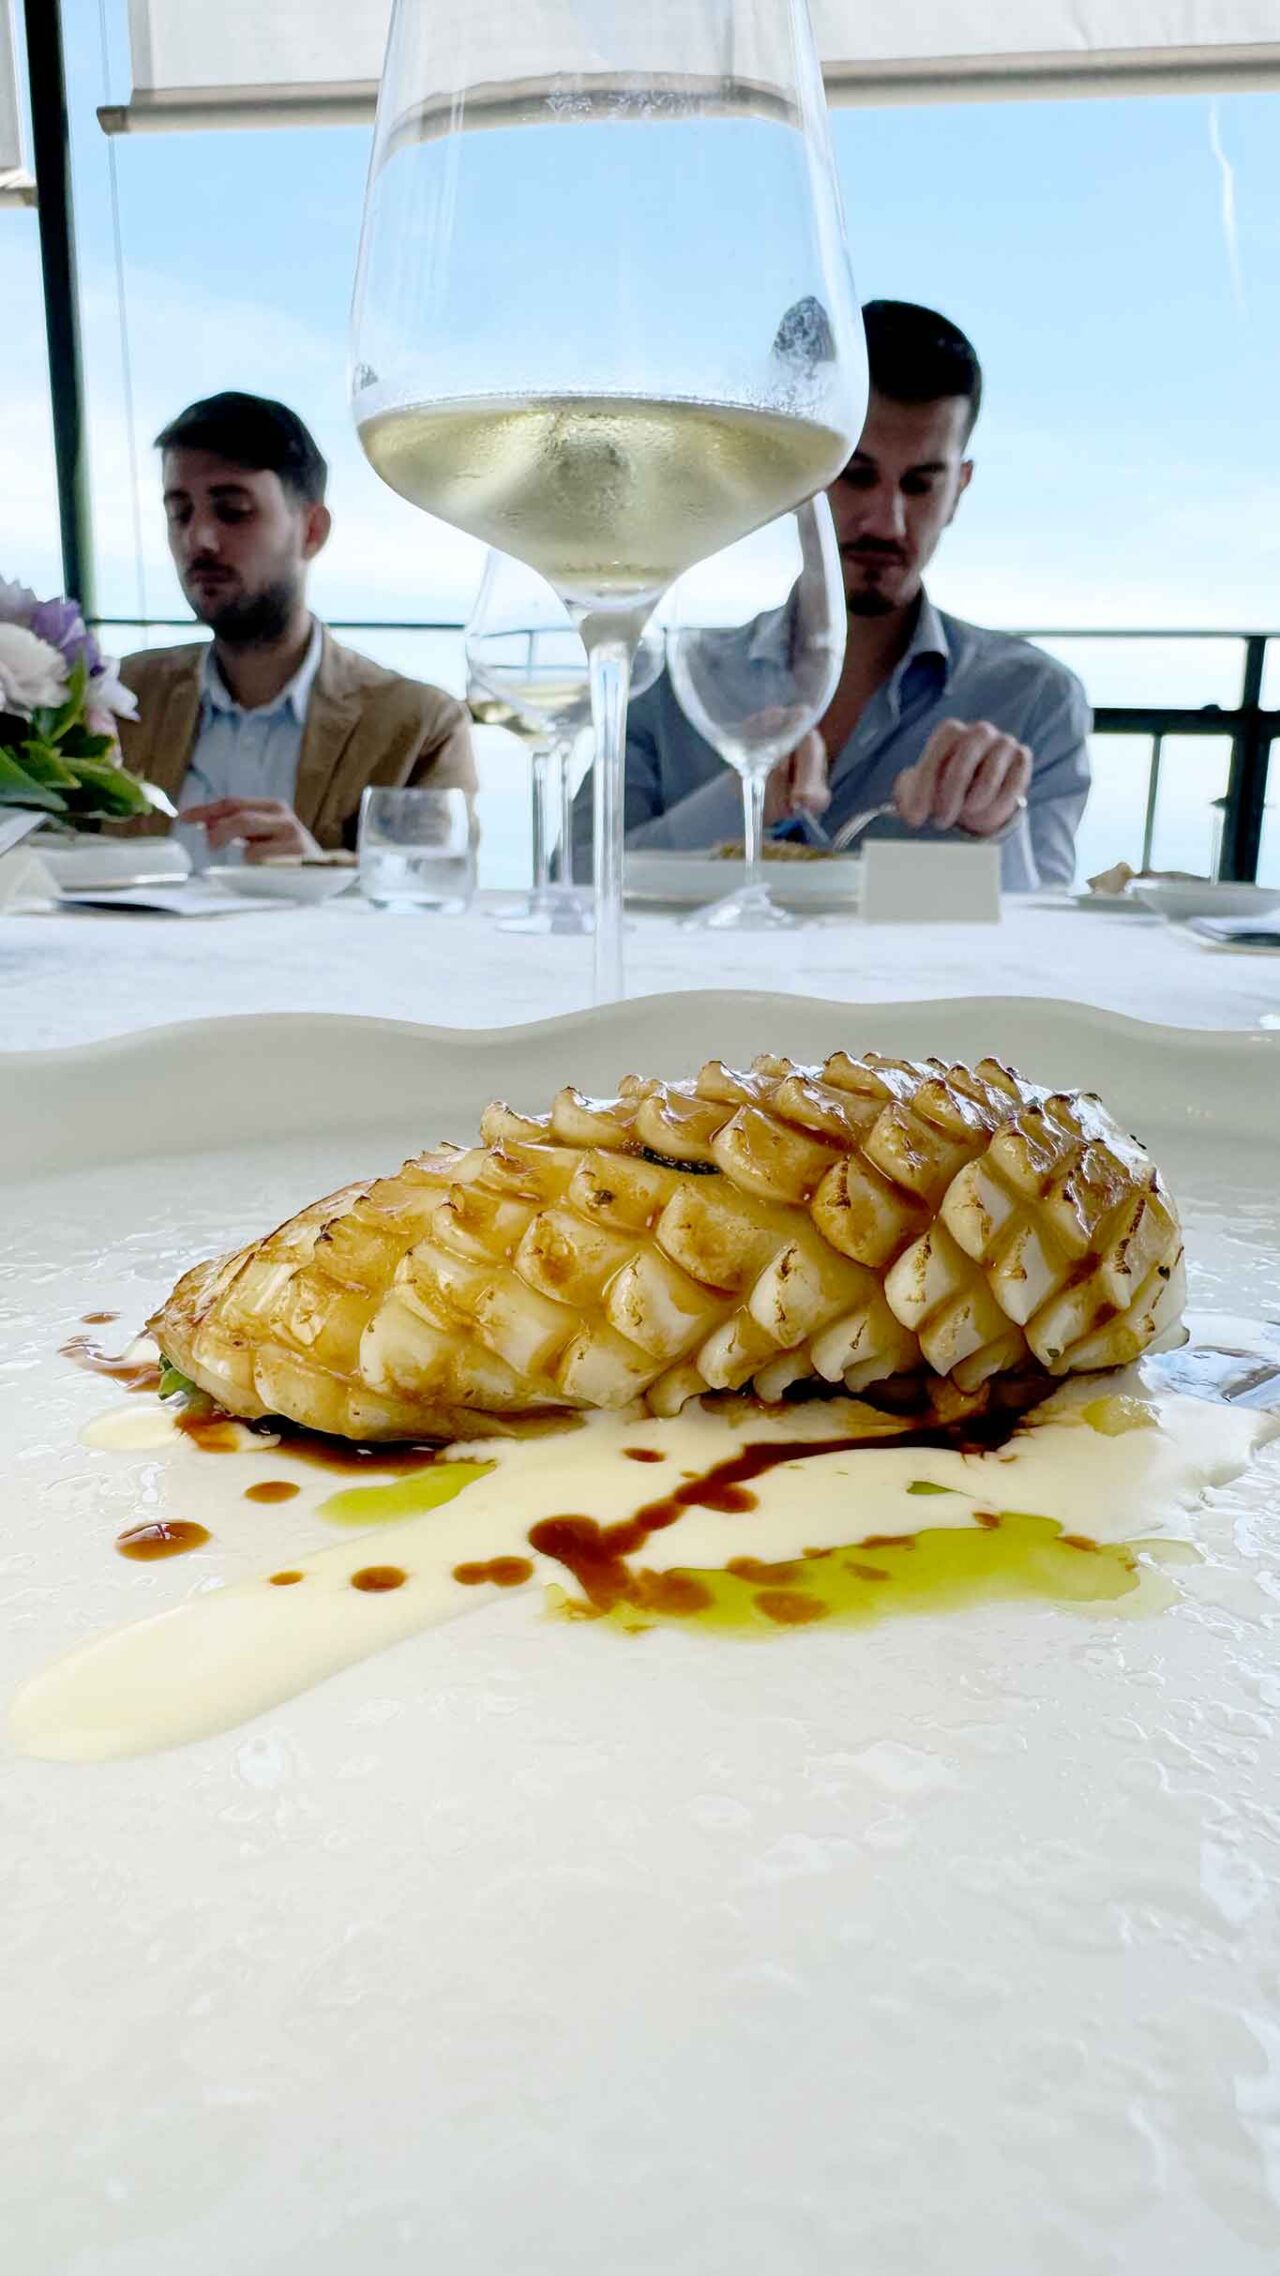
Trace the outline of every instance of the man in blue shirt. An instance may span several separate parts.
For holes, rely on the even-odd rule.
[[[871,383],[868,414],[857,449],[828,493],[840,547],[847,611],[847,646],[840,683],[822,721],[771,778],[765,819],[775,825],[807,813],[832,834],[846,817],[890,799],[897,813],[872,824],[869,834],[930,837],[952,832],[1002,842],[1002,882],[1008,891],[1071,881],[1075,836],[1089,789],[1089,706],[1080,683],[1064,666],[1024,640],[979,628],[938,611],[923,588],[923,575],[973,476],[968,446],[981,399],[982,373],[971,343],[945,317],[912,304],[878,300],[864,309]],[[663,849],[703,847],[741,835],[738,779],[688,722],[665,672],[629,712],[625,813],[628,846]],[[770,637],[767,618],[750,628],[749,645]]]

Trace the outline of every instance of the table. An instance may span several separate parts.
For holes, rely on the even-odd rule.
[[[174,1021],[255,1011],[343,1012],[465,1027],[505,1026],[581,1008],[590,1001],[590,940],[503,934],[491,921],[506,897],[487,894],[463,917],[377,913],[353,895],[317,908],[287,907],[209,919],[58,913],[0,918],[0,1049],[23,1050],[72,1045]],[[757,938],[690,936],[670,914],[636,913],[628,939],[629,994],[726,987],[779,990],[853,1003],[989,995],[1067,998],[1167,1024],[1241,1030],[1280,1026],[1280,957],[1217,950],[1156,918],[1081,911],[1062,896],[1009,899],[1000,926],[890,925],[831,920]]]

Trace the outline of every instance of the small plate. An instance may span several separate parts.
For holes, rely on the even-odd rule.
[[[144,886],[181,884],[191,875],[191,861],[185,847],[175,840],[157,837],[123,840],[91,837],[75,845],[40,836],[29,841],[28,850],[37,856],[61,892],[98,892]]]
[[[300,903],[316,903],[335,897],[353,883],[357,874],[354,868],[324,865],[278,866],[264,863],[239,866],[214,865],[202,872],[205,878],[223,890],[251,899],[285,900]]]
[[[1133,916],[1147,916],[1154,913],[1148,909],[1131,893],[1103,893],[1084,891],[1071,895],[1075,907],[1098,913],[1122,914]]]
[[[1164,879],[1135,884],[1134,890],[1140,900],[1153,912],[1171,921],[1182,922],[1199,917],[1234,917],[1257,918],[1280,906],[1280,888],[1242,882],[1187,879]]]
[[[704,853],[646,852],[628,854],[625,871],[625,898],[640,905],[697,908],[737,892],[745,880],[745,865],[741,860],[716,858]],[[780,907],[799,912],[853,912],[860,896],[861,864],[855,856],[832,856],[811,861],[765,861],[764,872],[769,891]]]

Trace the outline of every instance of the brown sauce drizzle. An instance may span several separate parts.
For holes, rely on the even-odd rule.
[[[281,1451],[313,1468],[341,1476],[380,1475],[410,1475],[429,1468],[441,1459],[446,1442],[384,1441],[375,1442],[349,1441],[312,1432],[279,1416],[243,1423],[205,1400],[174,1406],[174,1424],[204,1453],[254,1452],[253,1440],[262,1440],[266,1451]],[[508,1427],[512,1418],[503,1418],[502,1437],[534,1437],[582,1427],[582,1416],[569,1414],[529,1418],[529,1428],[516,1431]]]
[[[568,1568],[594,1611],[606,1613],[627,1602],[642,1607],[656,1584],[688,1576],[636,1572],[627,1561],[645,1548],[652,1535],[674,1525],[688,1508],[703,1507],[725,1514],[744,1514],[759,1505],[749,1484],[782,1464],[874,1446],[980,1454],[1000,1449],[1017,1431],[1031,1396],[947,1421],[926,1413],[901,1430],[871,1430],[829,1438],[752,1443],[702,1473],[687,1478],[667,1495],[641,1506],[630,1518],[606,1525],[585,1514],[563,1513],[537,1522],[529,1531],[530,1546]],[[825,1608],[816,1599],[788,1597],[785,1613],[771,1603],[759,1605],[767,1616],[788,1622],[825,1617]],[[766,1594],[777,1595],[780,1568],[760,1568],[775,1584]],[[751,1560],[735,1560],[728,1570],[740,1572]],[[980,1524],[1000,1521],[978,1513]],[[809,1608],[796,1613],[796,1601]]]
[[[158,1362],[154,1360],[130,1360],[124,1355],[110,1355],[89,1335],[74,1336],[59,1348],[60,1355],[67,1358],[80,1368],[118,1383],[129,1392],[153,1392],[158,1389],[160,1377]]]
[[[120,1317],[119,1313],[112,1311],[95,1311],[81,1316],[81,1325],[92,1326],[110,1324]]]
[[[530,1560],[514,1556],[499,1556],[485,1562],[461,1563],[453,1569],[453,1578],[463,1585],[472,1586],[488,1583],[504,1588],[520,1586],[533,1577],[533,1566]]]
[[[413,1442],[369,1443],[328,1438],[305,1430],[279,1417],[243,1423],[206,1402],[174,1408],[174,1423],[201,1451],[214,1454],[254,1451],[252,1440],[264,1441],[264,1451],[283,1450],[296,1460],[331,1473],[346,1475],[372,1472],[407,1474],[432,1466],[440,1456],[440,1446]],[[249,1489],[252,1499],[283,1499],[282,1495],[265,1496],[256,1489]]]
[[[626,1447],[621,1450],[625,1457],[636,1462],[648,1464],[659,1463],[665,1460],[666,1456],[658,1450],[640,1447]]]
[[[280,1479],[263,1481],[245,1488],[244,1498],[252,1503],[271,1504],[287,1501],[297,1496],[302,1489],[296,1482]]]
[[[211,1538],[209,1530],[195,1521],[175,1520],[151,1520],[128,1529],[117,1537],[115,1546],[121,1555],[140,1561],[151,1561],[175,1555],[197,1548]]]
[[[1015,1409],[971,1415],[947,1424],[931,1418],[900,1432],[869,1431],[825,1439],[753,1443],[675,1488],[670,1494],[640,1507],[631,1518],[608,1525],[576,1512],[554,1516],[534,1524],[528,1536],[533,1549],[567,1566],[593,1607],[604,1612],[633,1597],[637,1579],[626,1561],[644,1549],[652,1535],[675,1524],[687,1508],[703,1507],[725,1514],[743,1514],[759,1505],[748,1484],[782,1464],[879,1445],[895,1449],[943,1449],[963,1453],[984,1453],[1007,1443],[1021,1420]]]
[[[274,1586],[286,1586],[300,1583],[305,1577],[301,1570],[291,1569],[286,1569],[270,1575],[270,1584]]]
[[[374,1565],[358,1569],[351,1577],[351,1585],[357,1589],[366,1592],[380,1593],[398,1588],[404,1584],[409,1575],[401,1568],[388,1565]]]

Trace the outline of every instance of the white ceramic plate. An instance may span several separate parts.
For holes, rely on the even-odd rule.
[[[246,863],[242,866],[228,865],[210,865],[203,873],[204,877],[221,889],[248,899],[284,900],[308,904],[325,901],[343,892],[356,880],[355,868],[335,865],[291,866]]]
[[[1271,2275],[1278,2229],[1269,2117],[1280,2034],[1273,1898],[1279,1864],[1273,1452],[1203,1517],[1213,1552],[1176,1611],[1131,1620],[1020,1603],[755,1644],[664,1630],[637,1638],[541,1620],[522,1597],[398,1646],[237,1731],[180,1751],[97,1767],[5,1759],[1,1782],[6,2063],[2,2230],[21,2276],[347,2276],[438,2268],[473,2276],[911,2276]],[[295,1553],[322,1530],[306,1504],[244,1504],[235,1459],[188,1472],[216,1538],[199,1556],[139,1567],[114,1556],[115,1533],[174,1501],[168,1455],[86,1453],[75,1433],[120,1394],[55,1357],[84,1312],[140,1320],[184,1265],[438,1136],[467,1137],[490,1095],[536,1107],[563,1078],[603,1091],[625,1070],[780,1050],[998,1051],[1048,1079],[1100,1088],[1159,1154],[1185,1205],[1196,1303],[1257,1317],[1280,1310],[1280,1229],[1272,1120],[1280,1042],[1267,1035],[1180,1034],[1065,1005],[992,1001],[859,1008],[738,994],[653,998],[504,1035],[311,1017],[199,1022],[79,1050],[0,1059],[4,1325],[0,1329],[0,1659],[8,1688],[69,1643]]]
[[[1152,914],[1133,893],[1109,893],[1083,891],[1074,893],[1071,897],[1076,907],[1098,913],[1122,914],[1133,916],[1146,916]]]
[[[1134,893],[1148,908],[1172,921],[1185,921],[1195,917],[1226,917],[1259,918],[1280,906],[1280,888],[1239,882],[1189,879],[1155,879],[1135,884]]]
[[[59,888],[68,892],[96,892],[110,889],[181,883],[191,874],[191,862],[184,845],[169,837],[146,837],[135,839],[90,838],[72,846],[37,837],[28,849],[37,854]]]
[[[626,899],[640,905],[696,908],[727,896],[741,887],[745,872],[742,862],[693,853],[639,851],[626,855]],[[836,912],[856,910],[860,889],[860,863],[856,857],[833,857],[811,861],[770,861],[764,866],[768,889],[779,905],[794,911]]]

